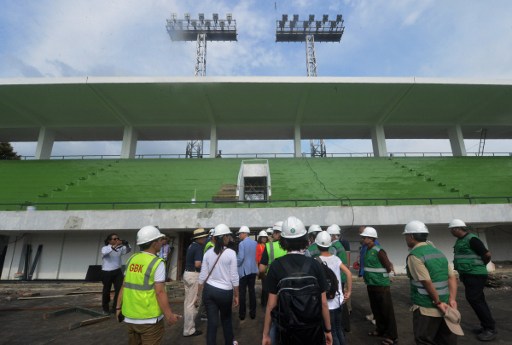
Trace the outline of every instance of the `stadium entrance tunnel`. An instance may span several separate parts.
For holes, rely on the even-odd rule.
[[[239,201],[269,201],[271,194],[271,182],[268,160],[245,160],[241,162],[237,185],[237,196]]]

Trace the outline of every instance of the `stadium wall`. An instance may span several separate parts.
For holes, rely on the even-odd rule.
[[[402,235],[404,224],[414,219],[423,220],[431,231],[430,239],[451,259],[454,239],[447,230],[448,221],[458,217],[473,226],[492,252],[494,261],[512,260],[512,254],[507,247],[512,240],[512,204],[485,204],[477,205],[386,206],[343,207],[262,208],[246,209],[142,210],[91,211],[0,211],[0,234],[7,237],[7,250],[2,271],[1,280],[15,279],[20,270],[23,244],[31,243],[34,257],[38,244],[43,244],[42,255],[34,274],[33,279],[84,279],[89,265],[101,265],[100,249],[107,234],[114,231],[134,245],[137,230],[147,224],[157,225],[168,235],[178,237],[198,227],[211,228],[220,223],[227,223],[234,232],[242,225],[247,225],[255,232],[291,215],[298,216],[307,226],[314,223],[325,226],[335,223],[340,225],[344,231],[344,235],[352,244],[352,258],[356,259],[359,239],[357,230],[360,225],[371,225],[377,228],[380,241],[394,263],[397,273],[403,273],[405,258],[408,252]],[[181,241],[176,241],[171,276],[175,280],[178,276],[178,253],[183,249],[178,247]]]

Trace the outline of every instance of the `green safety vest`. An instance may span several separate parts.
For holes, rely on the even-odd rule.
[[[469,241],[473,238],[478,237],[473,234],[469,233],[462,238],[458,238],[454,246],[454,268],[461,274],[487,275],[488,273],[485,265],[481,257],[474,252],[470,247]]]
[[[341,242],[338,240],[333,243],[329,249],[329,251],[332,255],[336,255],[343,263],[343,264],[348,265],[347,253]],[[342,282],[345,283],[347,280],[346,274],[340,269],[340,277]]]
[[[378,252],[382,249],[378,246],[374,246],[366,252],[364,260],[365,265],[364,270],[364,280],[367,285],[376,286],[390,286],[390,282],[389,275],[385,267],[381,263],[378,257]]]
[[[429,273],[432,282],[442,302],[448,303],[449,297],[448,274],[448,261],[444,254],[439,250],[431,245],[423,245],[412,250],[409,255],[413,255],[422,261],[425,265]],[[419,306],[429,308],[436,308],[428,292],[420,281],[413,280],[406,262],[406,268],[407,274],[410,279],[410,287],[412,303]]]
[[[209,248],[213,248],[214,246],[214,244],[210,241],[208,241],[205,246],[204,249],[204,253],[206,253],[206,252]]]
[[[280,241],[275,241],[271,242],[267,242],[266,244],[266,248],[269,258],[267,269],[267,271],[270,265],[270,264],[278,258],[283,256],[287,253],[281,246],[279,242]]]
[[[126,317],[134,319],[146,319],[159,317],[163,313],[157,301],[154,286],[154,275],[159,263],[164,261],[160,258],[144,252],[140,252],[132,256],[127,263],[126,268],[126,273],[124,282],[123,295],[122,312]]]
[[[320,255],[320,250],[318,249],[318,245],[316,243],[312,243],[307,249],[310,254],[311,257],[314,258],[319,257]]]

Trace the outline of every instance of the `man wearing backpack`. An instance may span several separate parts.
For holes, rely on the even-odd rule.
[[[329,252],[329,248],[331,245],[331,235],[324,231],[321,231],[316,237],[315,241],[320,252],[319,260],[320,260],[326,265],[323,265],[325,270],[329,287],[327,291],[327,296],[330,316],[333,342],[333,345],[345,345],[345,339],[342,327],[342,305],[344,301],[350,298],[352,287],[352,275],[349,269],[342,262],[338,257]],[[346,285],[346,292],[343,293],[340,274],[340,270],[344,272],[347,278]]]
[[[308,245],[307,233],[303,222],[292,216],[283,221],[280,244],[287,251],[286,255],[274,261],[270,267],[266,279],[266,283],[269,294],[265,316],[263,334],[262,345],[271,345],[271,321],[276,330],[275,339],[272,339],[272,345],[295,345],[332,344],[331,325],[326,295],[327,281],[321,264],[317,261],[304,255],[304,251]]]

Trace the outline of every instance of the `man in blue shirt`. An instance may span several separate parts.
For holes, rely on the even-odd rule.
[[[246,291],[248,288],[249,294],[249,313],[252,320],[256,317],[256,304],[255,283],[258,270],[256,259],[256,252],[257,242],[253,239],[249,237],[250,233],[250,229],[246,226],[242,226],[238,232],[240,240],[238,249],[237,260],[239,279],[240,284],[239,285],[240,294],[239,315],[240,320],[244,320],[246,313]]]

